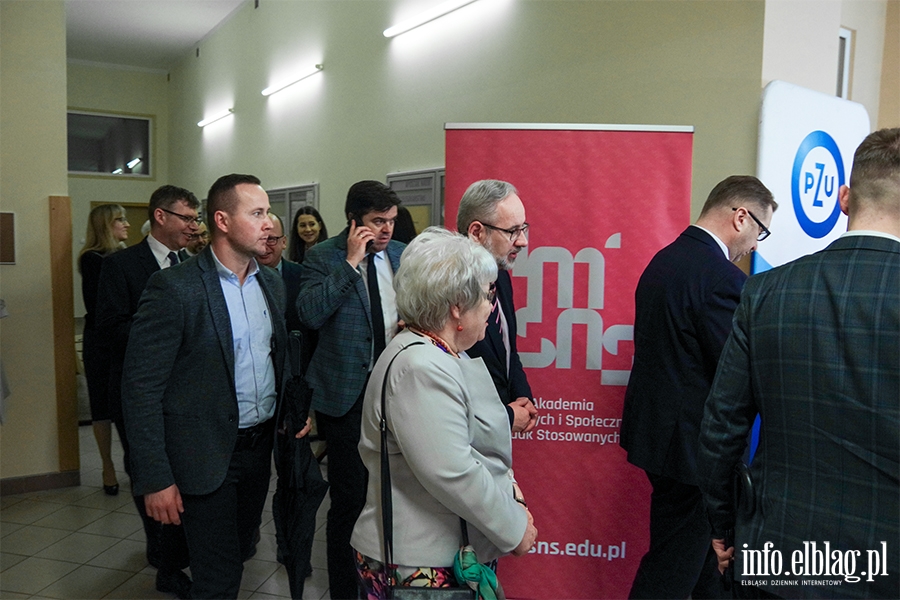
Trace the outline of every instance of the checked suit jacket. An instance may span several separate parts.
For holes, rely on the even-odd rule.
[[[182,493],[200,495],[214,492],[224,481],[236,442],[239,424],[235,380],[233,339],[229,313],[212,252],[211,245],[194,258],[155,274],[148,282],[133,322],[124,363],[123,386],[123,411],[131,452],[133,491],[135,495],[147,494],[177,484]],[[257,276],[267,302],[273,330],[273,359],[279,402],[284,388],[284,378],[290,371],[287,361],[287,335],[284,319],[286,301],[284,283],[276,271],[262,266]]]
[[[347,260],[347,228],[339,234],[314,246],[308,251],[301,266],[300,292],[297,301],[297,309],[301,322],[311,329],[318,330],[318,342],[306,373],[307,382],[313,391],[311,405],[312,409],[334,417],[344,416],[360,397],[366,383],[372,351],[373,335],[371,312],[366,286],[359,272],[351,267]],[[386,250],[392,269],[396,273],[405,244],[391,240]]]
[[[735,546],[759,550],[770,540],[784,557],[785,569],[791,572],[789,557],[807,541],[816,541],[820,551],[827,540],[833,549],[862,551],[855,572],[866,571],[866,551],[880,549],[882,540],[887,542],[887,576],[877,576],[873,582],[845,583],[834,587],[791,587],[791,594],[846,598],[859,597],[900,598],[898,567],[900,563],[900,377],[900,242],[869,235],[841,237],[822,251],[750,278],[745,287],[706,407],[701,431],[700,468],[704,475],[702,485],[716,538],[736,523]],[[731,492],[731,471],[744,452],[747,436],[757,412],[761,419],[760,444],[750,468],[756,509],[750,515],[736,515]],[[737,551],[737,574],[743,573],[742,552]],[[778,595],[785,589],[768,588]]]

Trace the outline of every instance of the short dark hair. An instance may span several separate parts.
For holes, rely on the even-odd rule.
[[[380,182],[371,180],[365,180],[353,184],[348,191],[345,207],[345,213],[349,217],[362,217],[370,212],[384,212],[395,206],[398,206],[401,202],[396,192],[386,185]]]
[[[148,206],[148,217],[151,223],[155,222],[154,215],[156,208],[169,209],[179,201],[184,201],[191,208],[196,210],[200,208],[200,203],[194,194],[187,189],[171,185],[163,185],[155,190],[152,194]]]
[[[889,202],[894,206],[900,201],[900,134],[900,128],[878,130],[868,135],[855,151],[850,180],[851,199],[855,201],[860,200],[883,204]]]
[[[246,174],[230,174],[220,177],[211,187],[207,196],[207,211],[209,220],[213,221],[215,212],[222,211],[230,214],[235,210],[236,200],[236,196],[232,193],[235,187],[241,184],[250,184],[261,185],[260,179],[255,176]]]
[[[734,175],[728,177],[717,184],[710,193],[701,211],[701,217],[710,211],[722,207],[736,208],[733,203],[748,204],[764,212],[766,208],[770,208],[774,212],[778,206],[771,192],[760,180],[753,176],[741,175]]]

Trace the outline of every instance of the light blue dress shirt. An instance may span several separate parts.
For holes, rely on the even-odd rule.
[[[274,416],[276,400],[275,372],[272,357],[274,340],[272,323],[266,299],[258,280],[259,266],[253,259],[250,271],[241,286],[238,276],[222,264],[213,252],[220,283],[228,309],[232,332],[235,364],[235,386],[237,395],[239,418],[239,428],[247,428],[264,422]]]

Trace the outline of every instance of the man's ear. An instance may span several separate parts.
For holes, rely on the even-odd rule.
[[[838,197],[841,210],[844,214],[849,216],[850,192],[850,188],[846,185],[842,185],[839,189],[839,195]]]
[[[162,208],[156,208],[153,213],[153,224],[161,226],[164,218],[165,212]]]
[[[732,211],[732,226],[736,232],[741,232],[749,219],[750,219],[749,214],[746,208],[742,206]]]
[[[216,211],[213,215],[212,219],[220,231],[224,232],[228,232],[228,215],[223,211]]]
[[[483,243],[487,234],[487,227],[486,229],[480,221],[472,221],[469,225],[467,231],[465,232],[468,237],[479,243]]]

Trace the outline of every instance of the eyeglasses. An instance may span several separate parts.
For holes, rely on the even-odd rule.
[[[502,228],[491,225],[482,221],[478,221],[484,226],[490,229],[506,233],[509,238],[510,242],[515,242],[523,235],[527,235],[529,228],[529,224],[525,223],[518,227],[514,227],[507,229]]]
[[[745,209],[747,212],[760,228],[760,232],[757,237],[757,241],[761,242],[771,235],[771,231],[749,210]],[[732,208],[733,211],[737,211],[739,208]]]
[[[175,216],[182,220],[186,224],[190,224],[192,223],[199,226],[204,220],[200,217],[193,217],[181,214],[162,208],[159,209],[164,211],[164,212]]]
[[[203,239],[205,240],[209,238],[209,232],[207,231],[203,231],[203,232],[192,234],[188,237],[192,240]]]
[[[496,282],[491,282],[486,293],[485,291],[485,298],[492,306],[496,299]]]
[[[266,238],[266,245],[270,247],[274,247],[278,242],[280,240],[284,238],[285,236],[283,235],[281,236],[270,236]]]

